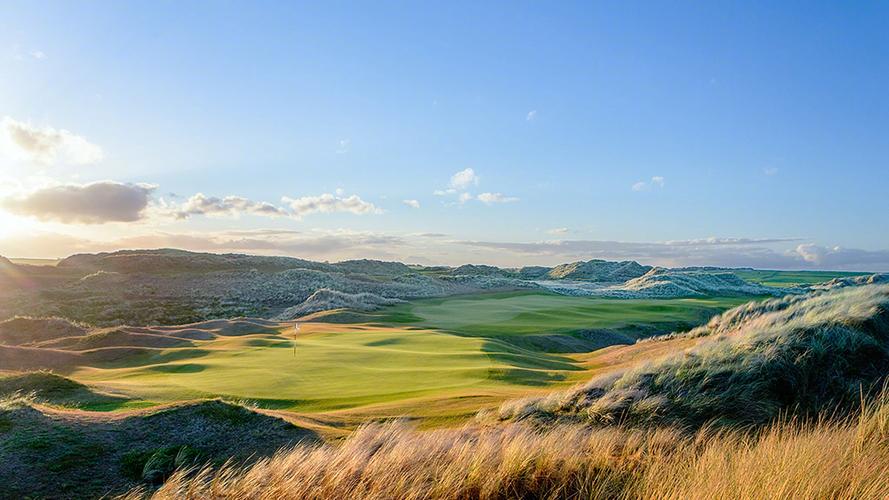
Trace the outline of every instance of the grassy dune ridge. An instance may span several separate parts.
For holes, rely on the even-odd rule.
[[[570,390],[538,398],[509,402],[501,407],[498,417],[502,419],[533,418],[547,420],[563,418],[601,423],[622,422],[642,423],[665,422],[698,426],[715,419],[734,425],[764,424],[783,411],[815,413],[835,404],[854,405],[862,389],[867,390],[880,383],[889,371],[889,286],[874,285],[847,289],[804,297],[791,297],[742,306],[727,312],[688,334],[651,342],[691,341],[690,346],[660,359],[642,362],[623,370],[611,372]]]

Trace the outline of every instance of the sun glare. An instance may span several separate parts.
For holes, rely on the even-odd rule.
[[[27,218],[20,217],[0,211],[0,238],[7,237],[35,228],[37,223]]]

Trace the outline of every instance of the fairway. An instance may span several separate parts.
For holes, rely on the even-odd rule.
[[[648,332],[653,328],[667,331],[699,324],[718,312],[754,300],[749,297],[728,297],[669,299],[640,299],[636,300],[567,296],[536,292],[512,292],[484,294],[440,299],[425,299],[389,308],[379,316],[382,321],[394,319],[420,326],[439,329],[463,335],[496,337],[533,334],[569,333],[581,330],[606,329],[632,330],[635,325]]]
[[[263,332],[198,341],[194,347],[159,349],[108,364],[74,369],[69,375],[78,380],[139,401],[165,402],[210,397],[247,400],[261,407],[309,413],[377,408],[379,412],[410,415],[469,414],[483,405],[536,390],[574,383],[589,376],[589,350],[617,343],[628,343],[638,336],[701,324],[717,312],[750,299],[728,298],[648,300],[624,300],[562,296],[543,293],[512,292],[422,300],[387,308],[369,316],[375,321],[364,324],[303,323],[296,336],[292,327],[283,327],[278,333]]]
[[[131,397],[159,401],[171,401],[203,397],[221,397],[251,400],[262,406],[310,411],[332,410],[421,396],[432,393],[445,395],[471,387],[475,388],[505,386],[540,385],[541,381],[566,379],[557,372],[582,370],[569,359],[543,353],[523,352],[509,346],[479,338],[467,338],[434,331],[317,324],[306,324],[294,343],[291,334],[274,335],[263,334],[220,339],[202,343],[199,350],[168,349],[158,352],[157,359],[167,359],[178,351],[177,361],[153,364],[150,359],[139,359],[140,366],[80,369],[70,374],[76,379],[126,393]]]

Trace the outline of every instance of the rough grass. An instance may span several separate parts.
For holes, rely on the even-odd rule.
[[[58,338],[83,336],[88,328],[84,325],[72,322],[65,319],[54,317],[43,318],[23,317],[14,317],[0,322],[0,345],[27,345]]]
[[[861,390],[867,391],[882,383],[889,371],[889,286],[866,286],[800,298],[796,297],[743,306],[726,313],[686,336],[698,339],[692,347],[659,360],[638,363],[624,371],[609,373],[571,390],[539,398],[507,403],[498,411],[500,419],[566,419],[602,423],[621,422],[639,424],[664,423],[699,426],[715,420],[722,424],[737,425],[764,424],[783,412],[813,414],[840,403],[853,408]]]
[[[240,498],[269,499],[291,498],[312,499],[389,499],[614,498],[639,499],[785,498],[884,499],[889,493],[889,405],[884,397],[863,409],[859,417],[836,421],[823,420],[807,424],[790,421],[769,426],[756,432],[702,430],[690,435],[673,429],[641,430],[563,425],[544,430],[521,423],[508,423],[497,426],[418,432],[403,424],[373,425],[362,428],[340,446],[298,447],[245,468],[227,467],[178,472],[150,496],[155,499]],[[126,496],[130,499],[142,498],[145,490],[136,490]]]
[[[282,447],[289,447],[299,442],[314,443],[320,441],[315,433],[278,418],[256,412],[238,405],[216,400],[188,403],[163,408],[129,412],[124,414],[73,412],[43,406],[28,398],[12,397],[0,401],[0,498],[97,498],[113,494],[121,494],[140,484],[159,484],[179,467],[223,463],[228,460],[243,464],[263,456],[268,457]]]
[[[66,407],[90,409],[113,409],[127,406],[128,398],[100,392],[78,382],[47,371],[37,371],[11,374],[7,375],[0,375],[0,398],[9,398],[21,395],[40,403]]]

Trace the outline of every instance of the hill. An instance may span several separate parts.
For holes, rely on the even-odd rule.
[[[638,298],[714,296],[722,296],[745,295],[756,296],[779,295],[795,292],[791,289],[780,289],[749,283],[731,272],[677,271],[660,268],[653,268],[640,277],[632,279],[621,285],[609,288],[604,291],[604,295],[619,297]]]
[[[92,498],[123,493],[136,486],[150,486],[160,483],[178,467],[198,466],[209,463],[219,464],[230,459],[237,463],[247,463],[269,456],[279,449],[299,443],[317,443],[320,439],[311,431],[297,427],[283,420],[218,400],[180,404],[157,409],[117,414],[88,414],[57,410],[14,399],[0,402],[0,468],[0,497]]]
[[[320,289],[300,304],[287,309],[277,316],[276,319],[284,321],[298,318],[315,312],[342,309],[348,309],[352,311],[372,311],[387,305],[392,305],[403,302],[401,299],[387,298],[376,294],[366,293],[349,294],[327,289]]]
[[[126,398],[101,392],[75,381],[47,371],[17,373],[6,375],[0,375],[0,400],[6,400],[20,395],[41,403],[73,408],[102,406],[107,407],[115,407],[125,404]]]
[[[585,262],[581,261],[557,266],[549,270],[546,275],[548,279],[588,281],[595,282],[617,283],[636,278],[643,275],[650,270],[651,266],[644,266],[634,261],[613,262],[595,259]]]
[[[605,297],[625,299],[656,299],[715,296],[729,297],[746,296],[752,297],[761,296],[776,296],[805,293],[804,288],[779,288],[747,282],[731,272],[703,271],[684,271],[659,268],[652,268],[640,276],[618,284],[610,284],[582,281],[556,280],[540,281],[536,282],[543,287],[560,294],[578,296]]]
[[[289,318],[318,311],[323,307],[355,306],[360,311],[386,306],[391,301],[473,294],[482,292],[547,289],[558,294],[628,298],[669,298],[714,295],[742,296],[773,295],[805,292],[803,287],[774,288],[750,283],[730,272],[715,269],[685,270],[656,270],[633,261],[613,262],[595,259],[551,267],[525,267],[517,270],[481,265],[466,265],[453,268],[412,266],[397,262],[353,260],[336,263],[313,262],[297,258],[187,252],[181,250],[161,249],[73,255],[52,266],[23,266],[10,263],[6,273],[7,286],[0,287],[0,319],[15,316],[59,316],[99,326],[182,324],[231,317]],[[324,289],[340,294],[339,300],[311,296]],[[835,274],[820,272],[818,279],[826,280]]]
[[[509,277],[481,275],[437,275],[425,273],[401,263],[359,260],[330,264],[285,257],[269,257],[232,254],[220,255],[168,250],[136,250],[70,256],[53,267],[19,266],[15,269],[26,277],[39,276],[38,286],[13,293],[9,299],[0,302],[0,318],[13,315],[62,316],[100,326],[171,324],[181,324],[211,319],[244,316],[272,318],[304,302],[320,290],[326,289],[349,295],[371,294],[387,299],[404,299],[473,293],[485,290],[508,290],[534,288],[534,284]]]
[[[794,296],[741,306],[716,317],[707,324],[685,334],[644,341],[664,344],[668,353],[674,344],[673,353],[659,359],[644,360],[619,371],[612,371],[574,389],[537,399],[507,403],[500,410],[498,418],[582,421],[602,424],[617,422],[640,424],[665,423],[700,426],[713,420],[732,425],[765,424],[784,412],[813,415],[839,404],[854,408],[862,393],[878,389],[889,373],[889,286],[874,285],[840,290],[809,296]]]
[[[87,330],[85,327],[60,318],[42,318],[16,317],[0,322],[0,345],[25,345],[38,343],[48,340],[66,337],[75,337],[85,335]]]

